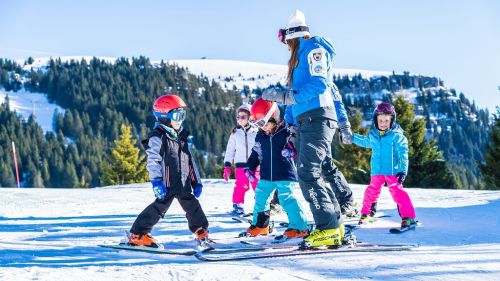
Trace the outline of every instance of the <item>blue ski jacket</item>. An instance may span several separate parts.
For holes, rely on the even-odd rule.
[[[311,110],[322,107],[329,107],[336,110],[327,111],[333,113],[333,116],[324,116],[339,122],[347,122],[347,114],[339,92],[333,82],[333,58],[335,55],[335,50],[333,46],[327,39],[320,37],[313,37],[309,39],[300,38],[300,46],[297,54],[298,58],[298,63],[293,72],[291,88],[295,91],[294,97],[297,103],[291,106],[287,106],[285,113],[285,120],[290,124],[297,125],[296,119],[302,114]]]
[[[408,173],[408,142],[406,137],[404,136],[402,128],[397,124],[395,124],[393,129],[388,129],[382,137],[378,130],[373,125],[367,137],[365,136],[353,133],[353,143],[359,146],[372,149],[371,162],[371,176],[380,175],[395,175],[400,172]]]

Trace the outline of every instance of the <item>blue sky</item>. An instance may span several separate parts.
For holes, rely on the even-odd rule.
[[[276,38],[277,30],[285,25],[290,14],[296,9],[304,10],[311,33],[331,38],[337,50],[336,66],[340,68],[355,68],[373,70],[394,70],[399,73],[405,70],[418,74],[437,76],[443,79],[446,85],[464,93],[481,107],[493,110],[500,102],[500,1],[492,0],[463,1],[459,0],[379,1],[228,1],[149,1],[109,0],[67,1],[1,0],[0,5],[0,57],[14,59],[36,57],[77,55],[110,56],[147,56],[154,60],[161,59],[188,59],[201,57],[285,64],[289,53]]]

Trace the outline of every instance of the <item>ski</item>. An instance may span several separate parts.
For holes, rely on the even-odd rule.
[[[410,250],[419,246],[412,244],[405,245],[403,244],[381,244],[360,243],[353,245],[345,246],[335,249],[326,248],[300,249],[296,244],[294,247],[279,249],[268,248],[264,250],[241,252],[222,253],[212,252],[196,253],[195,256],[199,260],[212,262],[219,261],[228,261],[245,260],[265,258],[309,255],[326,254],[334,254],[354,252],[374,252],[397,251],[403,251]]]
[[[295,247],[303,241],[303,238],[289,238],[283,235],[279,235],[274,237],[274,239],[269,238],[265,240],[256,241],[244,240],[240,241],[241,244],[250,245],[255,247],[274,248],[291,248]],[[353,245],[357,243],[359,244],[363,242],[357,241],[357,237],[351,233],[353,229],[346,228],[345,235],[343,239],[343,245]]]
[[[258,249],[260,248],[271,249],[277,249],[296,248],[299,243],[302,242],[302,238],[293,238],[283,242],[277,242],[273,241],[269,243],[270,242],[265,242],[261,243],[253,241],[241,241],[242,244],[254,247]],[[366,247],[376,245],[379,247],[390,247],[394,246],[399,247],[418,247],[418,244],[376,244],[359,241],[353,242],[347,239],[344,243],[344,247],[349,246],[356,245],[356,247]]]
[[[242,223],[250,223],[250,224],[252,223],[252,219],[248,219],[247,217],[233,216],[232,215],[231,219],[237,222]]]
[[[179,245],[165,246],[167,247],[162,246],[157,248],[153,247],[140,246],[136,246],[130,245],[126,243],[121,243],[119,244],[98,244],[99,247],[109,248],[123,250],[128,250],[151,253],[158,254],[181,255],[190,256],[199,253],[211,251],[219,253],[241,252],[248,251],[264,250],[265,248],[261,246],[253,245],[234,245],[226,244],[210,243],[205,245],[201,245],[197,247],[192,247],[181,245],[185,248],[179,248]]]
[[[289,223],[287,222],[280,222],[277,224],[281,227],[288,227],[289,225]],[[310,221],[306,222],[308,223],[308,227],[312,227],[315,226],[315,223]]]
[[[357,217],[347,217],[343,219],[343,221],[345,225],[349,224],[353,224],[353,223],[357,224],[359,222],[360,216],[355,216]],[[278,225],[282,227],[288,227],[289,223],[287,222],[279,222],[279,224]],[[374,217],[375,221],[377,219],[390,217],[390,215],[382,215]],[[313,227],[315,224],[314,222],[310,221],[308,221],[308,225],[309,227]]]
[[[133,246],[126,243],[122,243],[118,244],[99,244],[98,246],[100,247],[116,249],[124,250],[128,250],[144,252],[159,254],[179,255],[183,255],[190,256],[195,254],[200,251],[198,251],[194,249],[170,249],[162,247],[154,248],[156,247],[137,246]]]

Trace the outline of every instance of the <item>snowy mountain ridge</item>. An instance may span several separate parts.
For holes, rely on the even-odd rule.
[[[235,88],[241,90],[246,86],[251,89],[262,88],[266,87],[271,84],[279,83],[284,84],[287,73],[287,65],[231,60],[199,59],[177,60],[173,58],[168,60],[163,60],[165,63],[178,65],[180,67],[186,67],[193,75],[202,75],[219,83],[225,89],[231,89]],[[89,56],[64,56],[57,58],[34,58],[32,62],[28,63],[24,60],[18,60],[17,63],[23,66],[24,71],[36,70],[44,70],[48,65],[50,59],[59,59],[63,62],[80,61],[84,59],[88,62],[95,57]],[[368,79],[375,76],[390,76],[392,72],[386,71],[334,68],[334,74],[342,76],[345,75],[352,76],[360,74],[363,77]],[[96,57],[96,58],[113,64],[117,58],[109,57]],[[150,61],[154,65],[158,65],[162,61]]]

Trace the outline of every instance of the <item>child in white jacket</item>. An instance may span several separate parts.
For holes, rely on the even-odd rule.
[[[250,114],[250,105],[244,104],[238,108],[236,117],[238,125],[233,129],[227,144],[224,161],[224,171],[223,176],[226,181],[231,177],[231,168],[233,161],[235,165],[235,175],[236,179],[232,197],[233,207],[233,213],[240,215],[244,214],[244,208],[243,208],[245,193],[250,189],[250,185],[254,191],[258,181],[258,179],[250,183],[244,172],[245,166],[255,142],[255,138],[258,130],[252,127],[249,122]]]

